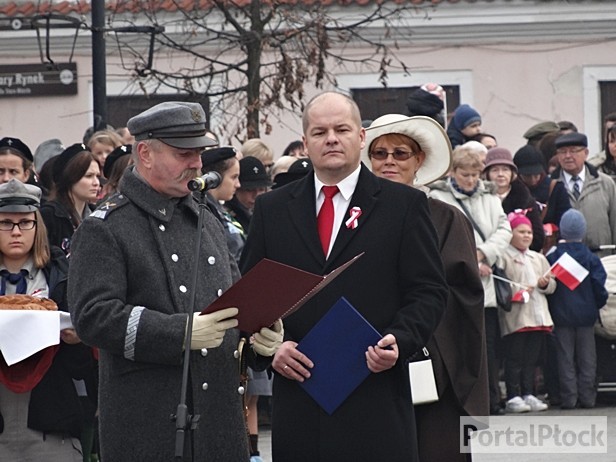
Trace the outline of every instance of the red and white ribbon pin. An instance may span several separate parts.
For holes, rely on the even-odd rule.
[[[358,207],[352,207],[350,210],[350,217],[345,223],[347,228],[352,229],[356,229],[358,225],[358,218],[361,216],[362,212],[360,208]]]

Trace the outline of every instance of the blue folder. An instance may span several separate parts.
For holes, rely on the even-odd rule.
[[[314,366],[311,370],[311,377],[299,384],[330,416],[371,372],[367,367],[365,355],[368,346],[376,344],[383,336],[342,296],[298,344],[298,349],[313,361]]]

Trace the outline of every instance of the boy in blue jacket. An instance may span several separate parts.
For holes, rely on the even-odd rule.
[[[572,291],[559,280],[554,294],[548,296],[549,307],[554,324],[554,332],[557,348],[557,360],[559,373],[561,409],[572,409],[576,407],[591,408],[595,407],[596,393],[595,379],[596,373],[596,353],[594,333],[594,326],[599,316],[599,310],[605,305],[608,295],[605,285],[607,275],[599,257],[590,251],[582,241],[586,232],[586,222],[584,217],[578,210],[570,209],[562,217],[560,223],[561,242],[546,255],[551,266],[566,252],[589,272],[582,282]]]

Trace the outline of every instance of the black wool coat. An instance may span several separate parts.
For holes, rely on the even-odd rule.
[[[396,337],[400,352],[398,363],[388,371],[370,374],[330,417],[297,383],[275,374],[273,390],[272,446],[274,462],[355,462],[370,461],[407,462],[417,460],[415,425],[407,368],[405,359],[424,346],[437,326],[446,304],[447,292],[435,229],[431,223],[425,194],[409,187],[377,178],[363,165],[349,207],[360,207],[362,214],[355,229],[348,228],[343,221],[329,258],[325,261],[317,231],[314,174],[258,197],[240,267],[245,273],[264,257],[317,274],[325,275],[363,251],[363,256],[300,309],[285,319],[285,340],[300,341],[342,295],[383,335],[390,333]]]
[[[529,249],[536,251],[541,251],[545,237],[545,233],[543,227],[543,223],[539,206],[525,184],[516,178],[511,184],[511,189],[509,193],[502,202],[503,211],[507,214],[517,209],[529,209],[526,215],[531,222],[533,233],[533,239]]]

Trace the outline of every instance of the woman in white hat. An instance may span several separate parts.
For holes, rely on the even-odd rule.
[[[432,358],[439,396],[439,402],[415,406],[420,460],[467,461],[471,454],[460,454],[459,439],[459,417],[470,415],[486,415],[488,411],[486,360],[484,346],[483,290],[478,273],[472,228],[461,212],[441,201],[429,199],[432,220],[439,236],[441,253],[450,290],[448,304],[442,319],[427,347]],[[409,117],[397,114],[388,114],[373,121],[366,131],[366,146],[361,154],[370,160],[372,171],[378,176],[415,187],[428,184],[447,174],[451,161],[451,147],[445,132],[439,124],[431,118],[419,116]]]

